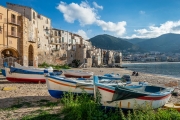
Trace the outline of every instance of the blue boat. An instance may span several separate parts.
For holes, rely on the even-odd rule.
[[[112,73],[108,74],[104,74],[103,76],[99,76],[98,75],[99,79],[103,79],[116,80],[120,80],[121,79],[120,74],[117,74]]]

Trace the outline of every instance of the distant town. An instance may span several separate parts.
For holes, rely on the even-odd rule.
[[[152,52],[142,53],[135,53],[123,52],[123,56],[122,61],[127,62],[127,61],[132,62],[180,62],[180,53],[163,53],[155,51],[150,51]]]

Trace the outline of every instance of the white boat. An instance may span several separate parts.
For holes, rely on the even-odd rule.
[[[83,90],[87,93],[93,95],[94,92],[93,81],[92,79],[83,79],[69,78],[58,76],[56,76],[48,75],[48,71],[45,70],[44,72],[46,77],[46,82],[49,94],[53,97],[56,98],[60,98],[62,97],[64,92],[72,92],[77,94],[81,94]],[[103,80],[99,81],[105,84],[112,85],[118,85],[116,84],[123,85],[127,83],[116,83],[115,81],[105,80]]]
[[[98,77],[96,76],[94,76],[94,86],[95,91],[99,91],[99,92],[101,96],[101,101],[102,106],[111,107],[118,107],[124,109],[139,109],[140,105],[142,107],[148,104],[153,108],[153,109],[158,108],[166,104],[170,98],[171,96],[171,92],[175,89],[171,88],[166,88],[155,86],[142,85],[128,86],[120,86],[114,85],[116,86],[111,86],[101,83],[98,82]],[[96,93],[95,96],[96,98]]]
[[[20,82],[35,83],[45,83],[46,81],[44,75],[44,70],[38,69],[34,69],[26,67],[17,67],[19,68],[13,67],[5,67],[6,78],[8,81],[15,82]],[[50,74],[54,75],[58,75],[62,74],[62,71],[54,72],[53,73],[53,69],[51,67],[46,69],[48,70]]]
[[[63,72],[65,77],[79,78],[90,78],[93,74],[93,72],[82,71],[72,70],[64,70]]]

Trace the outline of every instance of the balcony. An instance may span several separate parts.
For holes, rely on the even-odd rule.
[[[21,25],[21,21],[19,20],[17,20],[13,18],[9,18],[8,21],[9,24],[17,25],[20,26]]]
[[[36,39],[28,39],[28,42],[32,43],[36,43]]]
[[[60,41],[57,40],[53,41],[54,40],[50,41],[50,44],[58,45],[61,44]]]
[[[21,38],[21,34],[14,31],[10,31],[12,32],[8,32],[8,37],[10,37]]]
[[[58,48],[54,48],[53,47],[52,52],[61,50]]]

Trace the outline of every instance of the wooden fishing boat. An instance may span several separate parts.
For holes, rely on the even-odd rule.
[[[28,68],[30,69],[17,68],[13,67],[5,67],[6,77],[6,79],[12,82],[21,82],[36,83],[45,83],[46,79],[45,81],[44,73],[44,70],[32,69]],[[50,74],[54,75],[58,75],[62,74],[62,71],[58,71],[57,73],[52,71],[54,70],[51,68],[47,68],[47,70],[48,70]]]
[[[82,71],[70,70],[64,70],[63,72],[65,77],[79,78],[90,78],[93,74],[93,72]]]
[[[78,94],[81,94],[83,90],[84,91],[89,94],[93,95],[94,92],[93,81],[92,79],[76,78],[68,78],[60,76],[57,76],[49,75],[47,70],[44,71],[46,78],[46,82],[49,94],[53,97],[56,98],[60,98],[62,97],[64,92],[70,92]],[[109,85],[123,85],[127,83],[117,83],[114,81],[106,80],[102,80],[99,82]]]
[[[98,76],[100,80],[101,79],[105,79],[116,80],[120,80],[121,79],[120,74],[117,74],[112,73],[108,74],[105,74],[101,76]]]
[[[164,106],[164,108],[174,109],[180,112],[180,104],[178,103],[166,103]]]
[[[101,103],[103,106],[110,107],[119,107],[123,109],[139,109],[138,105],[142,107],[148,104],[154,109],[163,106],[167,103],[171,96],[171,92],[175,89],[171,88],[166,88],[155,86],[142,85],[128,86],[119,86],[115,85],[115,86],[106,85],[102,83],[98,82],[98,77],[96,76],[94,76],[94,90],[99,92],[101,95]],[[96,98],[96,93],[95,96]]]

